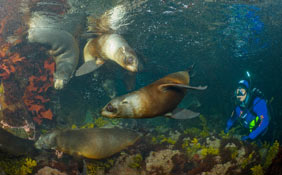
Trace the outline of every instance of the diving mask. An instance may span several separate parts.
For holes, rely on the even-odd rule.
[[[247,92],[246,89],[242,88],[239,88],[235,90],[235,96],[242,96],[246,95]]]

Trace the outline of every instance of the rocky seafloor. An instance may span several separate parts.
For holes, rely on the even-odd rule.
[[[93,160],[80,157],[75,157],[65,154],[60,158],[56,157],[56,150],[41,150],[38,154],[18,157],[12,156],[2,153],[0,164],[2,174],[35,174],[39,175],[62,174],[68,175],[77,174],[100,175],[207,175],[240,174],[250,174],[254,175],[269,174],[279,174],[281,169],[281,148],[279,151],[279,142],[277,141],[271,144],[266,142],[261,143],[248,141],[243,142],[236,138],[234,129],[227,135],[223,131],[219,132],[213,131],[208,127],[208,123],[202,114],[199,119],[194,120],[199,123],[198,127],[189,127],[185,128],[181,123],[177,123],[178,129],[165,125],[159,125],[154,128],[144,128],[145,124],[141,125],[137,122],[133,129],[144,134],[134,145],[108,158],[100,160]],[[72,128],[107,127],[125,127],[133,124],[99,117],[93,123],[89,123],[82,126],[72,125]],[[168,122],[170,119],[162,119]]]

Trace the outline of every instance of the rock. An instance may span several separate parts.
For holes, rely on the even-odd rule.
[[[218,164],[213,167],[211,171],[207,172],[204,172],[200,174],[202,175],[221,175],[226,174],[226,173],[228,170],[232,165],[232,163],[230,162],[228,162],[224,164]]]
[[[44,167],[38,171],[35,175],[68,175],[65,173],[63,173],[56,169],[51,168],[47,166]]]
[[[115,163],[115,164],[111,170],[110,170],[108,175],[141,175],[140,169],[136,168],[133,168],[129,167],[130,165],[134,163],[134,157],[137,155],[132,155],[128,156],[127,154],[124,154],[120,156]]]
[[[173,156],[181,153],[177,150],[174,150],[167,149],[156,152],[150,152],[150,155],[146,158],[145,163],[146,161],[146,170],[151,174],[156,174],[169,175],[174,166],[172,159]]]

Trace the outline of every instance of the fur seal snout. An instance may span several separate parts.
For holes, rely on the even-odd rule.
[[[169,116],[173,118],[180,119],[192,118],[198,116],[200,113],[195,113],[189,110],[184,110],[171,116],[169,114],[174,110],[184,97],[186,93],[187,89],[192,89],[203,90],[207,88],[206,86],[202,87],[202,86],[195,87],[189,86],[190,79],[188,71],[182,71],[180,72],[172,73],[163,78],[158,80],[153,83],[138,90],[122,96],[112,99],[101,111],[101,115],[105,117],[114,118],[149,118],[164,115]]]

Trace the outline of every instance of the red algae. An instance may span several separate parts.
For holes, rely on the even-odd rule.
[[[29,77],[29,83],[27,87],[26,86],[25,94],[23,98],[24,102],[28,108],[32,112],[35,117],[33,117],[34,121],[38,124],[41,124],[43,118],[51,120],[53,116],[52,112],[50,109],[46,109],[45,104],[49,102],[50,100],[48,96],[46,94],[49,88],[50,89],[53,85],[53,78],[52,76],[55,69],[55,65],[51,57],[49,59],[44,61],[44,69],[40,69],[38,70],[39,74],[37,75],[33,75]]]
[[[52,110],[46,107],[48,102],[50,102],[49,91],[53,84],[53,73],[55,69],[55,64],[52,58],[48,58],[47,54],[42,54],[42,49],[35,49],[28,44],[20,44],[24,41],[20,39],[26,29],[27,20],[28,14],[20,14],[20,6],[21,2],[17,0],[8,0],[3,3],[3,8],[0,9],[0,77],[3,83],[4,95],[0,102],[4,108],[2,114],[2,119],[7,120],[11,126],[23,125],[23,121],[28,121],[32,118],[40,125],[43,117],[50,120],[53,118]],[[37,53],[46,56],[46,59],[36,59],[31,56],[30,53]],[[8,36],[15,36],[16,38],[12,43],[8,43],[7,40]],[[30,1],[29,6],[35,5],[37,1]],[[16,45],[18,46],[14,49],[12,48]],[[17,115],[21,111],[22,115]],[[14,114],[12,118],[10,114]]]

